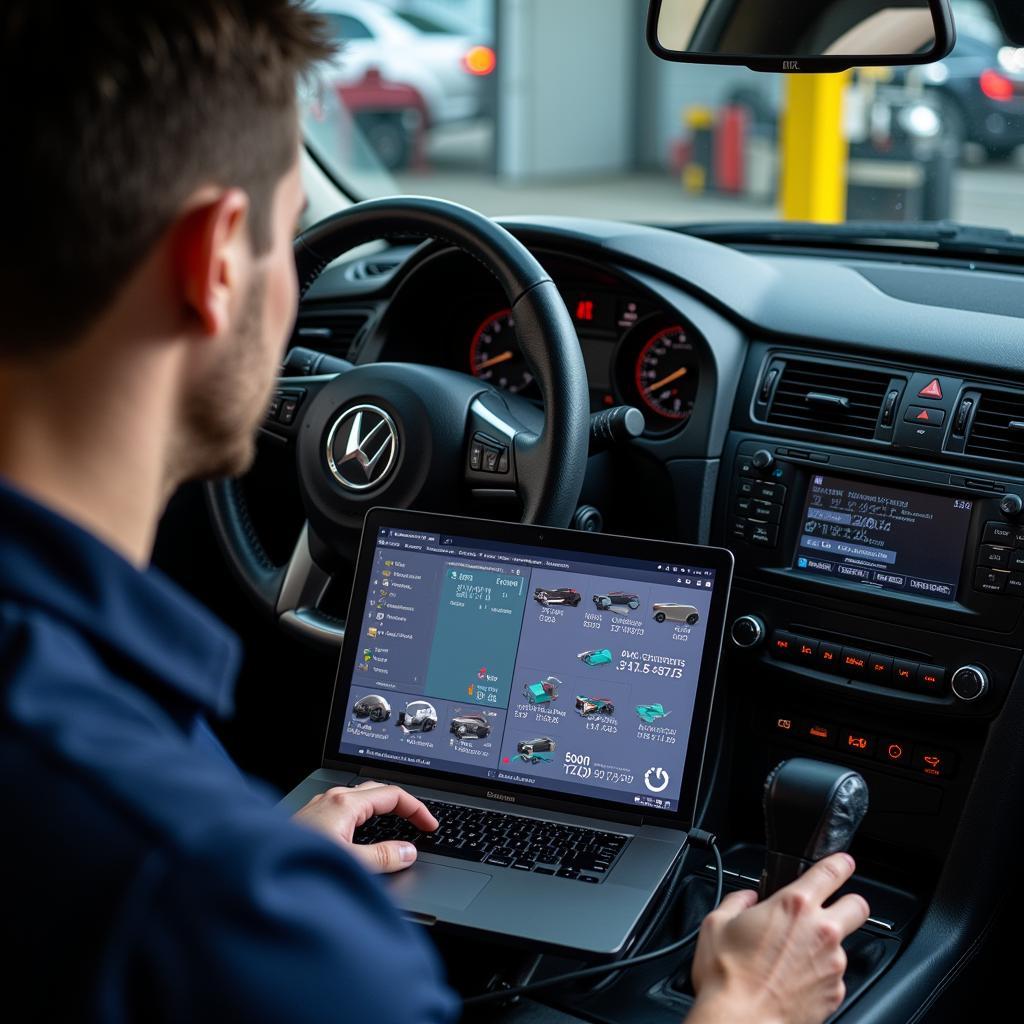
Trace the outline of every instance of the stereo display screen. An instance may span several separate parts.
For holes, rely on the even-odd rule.
[[[809,486],[794,561],[794,569],[847,582],[860,583],[890,591],[948,601],[954,601],[973,504],[970,497],[933,494],[817,474],[813,475]]]

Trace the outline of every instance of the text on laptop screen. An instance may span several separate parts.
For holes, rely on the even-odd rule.
[[[390,529],[377,535],[366,608],[350,625],[361,630],[339,752],[483,780],[494,780],[667,811],[677,810],[716,570]]]

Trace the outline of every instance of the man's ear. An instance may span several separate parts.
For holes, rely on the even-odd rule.
[[[249,244],[247,228],[248,195],[240,189],[228,189],[197,205],[184,216],[180,225],[175,250],[175,261],[181,295],[188,311],[206,336],[217,336],[225,333],[231,317],[232,298],[244,273]]]

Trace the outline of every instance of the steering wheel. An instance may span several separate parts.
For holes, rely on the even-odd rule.
[[[290,558],[283,566],[273,563],[259,540],[239,479],[207,483],[206,494],[216,535],[245,591],[288,631],[321,644],[340,645],[345,624],[319,608],[340,558],[351,559],[366,510],[378,505],[452,512],[457,497],[467,494],[518,496],[524,522],[563,527],[569,524],[582,488],[588,450],[589,402],[587,378],[575,329],[554,283],[531,253],[505,229],[478,213],[455,203],[422,197],[397,197],[363,202],[331,216],[297,237],[294,247],[301,299],[324,269],[340,255],[361,244],[387,237],[427,237],[455,246],[482,263],[498,281],[515,319],[517,339],[542,395],[543,409],[456,371],[418,364],[380,363],[355,366],[337,374],[279,378],[278,387],[301,396],[291,423],[268,421],[263,429],[291,446],[307,519]]]

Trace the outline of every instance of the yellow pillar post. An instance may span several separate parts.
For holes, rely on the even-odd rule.
[[[845,218],[846,204],[848,146],[843,129],[843,101],[849,73],[832,74],[788,75],[785,84],[785,104],[780,136],[781,181],[780,202],[782,219],[840,223]]]

